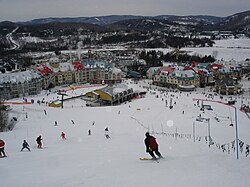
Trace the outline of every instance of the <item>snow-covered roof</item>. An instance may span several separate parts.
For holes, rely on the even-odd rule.
[[[114,85],[113,87],[108,86],[101,89],[102,91],[110,95],[111,96],[112,96],[127,90],[131,88],[129,87],[125,84],[121,83],[121,84]]]
[[[192,78],[196,76],[195,72],[192,70],[184,70],[186,71],[176,69],[174,73],[175,77],[184,78]]]
[[[105,62],[95,61],[86,61],[82,62],[85,68],[98,68],[96,67],[105,68],[106,67],[106,63]]]
[[[85,68],[90,69],[94,69],[98,67],[104,69],[106,70],[104,71],[112,71],[112,73],[117,74],[122,72],[121,70],[113,66],[113,64],[104,62],[96,61],[86,61],[82,62],[82,63],[84,67]]]
[[[66,63],[68,62],[64,63],[59,63],[59,67],[60,71],[64,72],[67,71],[73,71],[74,69],[73,65],[70,63]]]
[[[150,67],[147,72],[154,73],[159,69],[162,67]]]
[[[74,70],[74,65],[73,67],[72,63],[66,62],[62,62],[64,63],[58,63],[58,67],[53,66],[53,65],[48,64],[46,65],[54,71],[52,72],[56,72],[54,73],[61,71],[61,72],[72,71]]]
[[[26,81],[29,81],[36,78],[41,78],[41,74],[40,76],[37,72],[29,70],[28,70],[27,71],[19,72],[10,73],[0,74],[0,84],[6,83],[10,82],[8,83],[20,83],[18,82],[22,83]]]
[[[119,69],[115,67],[113,67],[112,71],[114,74],[118,74],[122,72],[121,69]]]
[[[115,94],[120,93],[129,89],[131,89],[125,84],[121,83],[121,84],[114,85],[113,88],[113,93]]]

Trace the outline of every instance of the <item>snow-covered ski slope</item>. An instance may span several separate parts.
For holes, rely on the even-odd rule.
[[[97,107],[85,107],[85,101],[80,99],[64,102],[64,109],[48,107],[44,104],[14,105],[10,115],[18,118],[18,122],[13,131],[0,133],[0,138],[6,142],[6,151],[9,157],[0,159],[1,187],[32,187],[36,186],[65,187],[136,187],[140,186],[147,187],[155,186],[162,187],[170,186],[175,187],[185,186],[196,187],[215,187],[222,186],[233,187],[237,186],[246,187],[250,185],[250,156],[245,157],[245,145],[242,153],[239,154],[239,160],[236,160],[236,155],[231,148],[231,143],[235,138],[235,126],[231,127],[231,123],[235,124],[234,108],[215,102],[203,102],[213,107],[212,111],[206,110],[202,113],[193,98],[212,100],[206,96],[211,93],[205,90],[206,94],[202,94],[204,89],[191,93],[181,92],[161,92],[156,89],[150,89],[147,93],[145,98],[140,98],[117,106]],[[144,136],[148,129],[156,137],[159,144],[159,150],[165,158],[156,162],[147,162],[139,160],[140,157],[150,157],[145,151]],[[250,144],[250,120],[244,113],[237,110],[238,118],[239,139],[246,144]],[[200,115],[204,118],[210,118],[210,131],[214,144],[210,148],[204,138],[208,136],[208,123],[195,120]],[[136,90],[146,90],[145,86],[149,86],[145,80],[135,84],[129,80],[124,81]],[[58,96],[52,92],[48,96],[44,93],[38,96],[27,98],[36,100],[45,97],[45,101]],[[36,149],[36,138],[42,134],[44,150]],[[26,151],[20,152],[22,143],[24,139],[30,144],[31,152]],[[111,139],[105,139],[104,130],[108,126]],[[227,152],[222,152],[216,145],[226,144]],[[222,101],[219,96],[214,96],[213,100],[227,102],[225,96]],[[62,140],[60,136],[62,131],[66,133],[66,140]],[[239,107],[242,97],[236,97],[237,101],[236,107]],[[170,97],[173,102],[173,109],[169,109]],[[193,124],[195,128],[195,139],[193,139]],[[249,99],[242,98],[244,102],[249,102]],[[92,135],[87,135],[90,128]],[[78,90],[68,92],[70,93],[79,92]],[[87,88],[82,88],[82,92],[86,91]],[[166,108],[166,99],[169,103]],[[75,125],[70,121],[74,119]],[[227,146],[230,146],[229,154]],[[54,126],[56,120],[58,125]],[[219,123],[215,118],[219,118]]]

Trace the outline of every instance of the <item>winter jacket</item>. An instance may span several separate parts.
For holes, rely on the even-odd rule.
[[[36,142],[39,144],[41,144],[41,141],[42,139],[40,135],[38,138],[37,136]]]
[[[23,143],[23,147],[29,147],[29,145],[25,140]]]
[[[0,140],[0,148],[4,148],[5,144],[6,143],[2,140]]]
[[[144,141],[146,146],[147,150],[149,149],[154,150],[158,148],[158,145],[156,141],[156,138],[150,135],[146,137]]]

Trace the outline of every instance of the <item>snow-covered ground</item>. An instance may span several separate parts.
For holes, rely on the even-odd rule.
[[[57,41],[57,39],[45,40],[38,37],[35,37],[27,36],[25,37],[21,37],[20,40],[21,40],[28,43],[42,43],[49,42],[53,42]]]
[[[220,40],[216,40],[214,46],[212,47],[192,48],[183,48],[181,49],[189,52],[189,54],[194,54],[203,56],[207,55],[211,55],[215,57],[216,59],[220,60],[222,59],[228,61],[233,59],[237,61],[243,61],[250,58],[250,39],[243,38],[241,39],[230,39]]]
[[[192,55],[194,54],[200,56],[210,55],[214,56],[217,60],[221,60],[230,61],[230,60],[243,61],[250,58],[250,39],[248,38],[242,38],[240,39],[231,39],[219,40],[215,40],[215,43],[213,47],[208,47],[186,48],[181,48],[182,51],[186,51],[188,54]],[[127,48],[120,46],[108,46],[110,47],[105,47],[101,49],[95,49],[94,46],[92,50],[93,52],[122,50],[127,50]],[[138,48],[135,50],[143,50],[150,51],[152,50],[161,51],[165,54],[175,50],[174,48],[148,48],[144,49]],[[79,49],[77,50],[68,50],[60,51],[64,54],[84,54],[88,53],[88,49]],[[33,56],[43,56],[46,54],[51,54],[51,52],[42,53],[36,52],[37,53],[32,53]],[[30,40],[35,38],[29,38],[29,40]],[[29,55],[31,55],[30,52]]]
[[[36,186],[65,187],[81,186],[92,187],[116,187],[136,187],[140,186],[147,187],[155,186],[160,187],[170,186],[175,187],[185,186],[200,187],[222,186],[233,187],[237,186],[246,187],[250,186],[250,156],[246,157],[246,150],[245,146],[250,144],[250,120],[245,113],[238,110],[241,102],[249,103],[249,99],[235,96],[238,121],[239,139],[244,142],[243,151],[239,153],[239,160],[237,160],[232,144],[235,139],[235,109],[219,102],[228,102],[227,96],[222,99],[216,94],[214,98],[208,97],[211,92],[201,89],[191,93],[181,92],[162,92],[156,89],[150,89],[144,98],[136,99],[118,106],[94,107],[86,107],[84,100],[76,99],[65,102],[63,109],[49,107],[44,104],[18,105],[13,105],[10,115],[18,118],[18,122],[13,131],[0,133],[0,138],[6,142],[6,151],[9,157],[0,159],[1,187],[32,187]],[[144,141],[145,133],[149,130],[156,137],[159,144],[159,149],[164,157],[158,163],[154,161],[141,161],[138,157],[150,157],[145,151]],[[212,101],[204,101],[204,103],[212,106],[213,110],[202,112],[193,99],[207,99]],[[206,141],[208,134],[208,121],[200,122],[196,120],[199,115],[204,118],[210,118],[210,133],[214,144],[209,147]],[[146,90],[147,80],[135,84],[127,79],[125,83],[137,90]],[[27,98],[37,100],[43,98],[48,101],[58,96],[53,91],[48,96],[46,92],[38,96]],[[37,149],[35,140],[38,135],[42,135],[44,149]],[[31,152],[26,151],[20,152],[24,138],[30,144]],[[69,93],[81,94],[94,88],[87,88],[67,91]],[[104,130],[108,126],[111,139],[105,139]],[[62,131],[66,133],[67,139],[63,141],[60,136]],[[222,152],[220,147],[225,144],[226,152]],[[173,109],[168,108],[172,97]],[[249,81],[243,84],[249,88]],[[88,135],[88,130],[92,131],[92,135]],[[54,126],[56,120],[58,125]],[[75,121],[73,125],[71,120]]]
[[[215,43],[213,47],[204,47],[190,48],[184,47],[186,48],[181,48],[182,51],[186,51],[188,54],[193,55],[201,56],[210,55],[214,56],[217,60],[222,60],[222,59],[226,61],[234,60],[239,61],[245,61],[246,59],[250,59],[250,39],[248,38],[243,38],[239,39],[233,39],[215,40]],[[162,51],[165,54],[174,50],[173,48],[156,48],[154,49],[146,49],[146,51],[154,50],[158,51]]]

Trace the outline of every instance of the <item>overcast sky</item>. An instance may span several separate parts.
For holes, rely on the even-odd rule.
[[[115,15],[142,15],[146,16],[163,15],[203,15],[224,16],[228,16],[243,11],[250,10],[250,0],[0,0],[0,21],[8,20],[11,21],[25,21],[38,18],[51,17],[83,17],[92,16]]]

